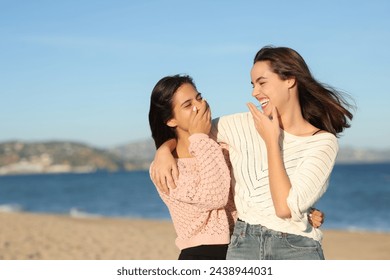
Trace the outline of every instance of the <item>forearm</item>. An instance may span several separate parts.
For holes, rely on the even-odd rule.
[[[175,159],[173,157],[172,152],[176,147],[176,139],[170,139],[163,143],[157,150],[150,170],[151,178],[154,184],[164,193],[168,194],[170,188],[176,188],[174,180],[178,178],[178,172]]]
[[[285,168],[282,158],[282,155],[278,143],[267,146],[268,160],[269,183],[271,195],[273,202],[275,210],[277,216],[281,218],[291,218],[291,212],[288,206],[287,202],[287,198],[289,194],[291,187],[291,183],[287,174]]]
[[[177,140],[173,138],[166,141],[157,149],[156,153],[163,153],[167,152],[172,153],[172,151],[174,151],[177,145]]]

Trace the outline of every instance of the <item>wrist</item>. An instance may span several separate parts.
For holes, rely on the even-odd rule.
[[[190,143],[192,141],[194,141],[198,139],[202,139],[209,138],[208,134],[201,132],[196,132],[198,133],[194,133],[189,136]]]
[[[273,151],[278,150],[279,152],[280,148],[279,141],[274,140],[272,141],[268,141],[265,143],[268,151],[273,150]]]

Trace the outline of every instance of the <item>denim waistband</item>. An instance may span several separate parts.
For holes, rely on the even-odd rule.
[[[255,234],[270,235],[281,237],[285,237],[289,234],[285,232],[276,231],[268,228],[260,224],[250,224],[240,219],[239,219],[236,221],[242,224],[236,224],[236,227],[240,227],[245,233],[257,235]]]

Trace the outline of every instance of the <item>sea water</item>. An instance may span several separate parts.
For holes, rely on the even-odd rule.
[[[134,218],[159,219],[167,220],[171,218],[165,205],[161,200],[151,180],[147,171],[133,171],[112,173],[104,172],[81,174],[48,174],[0,176],[0,211],[18,211],[61,214],[76,216],[96,216]],[[327,229],[362,230],[390,232],[390,163],[388,164],[354,164],[336,165],[332,173],[328,190],[317,204],[316,207],[325,212],[325,222],[322,228]]]

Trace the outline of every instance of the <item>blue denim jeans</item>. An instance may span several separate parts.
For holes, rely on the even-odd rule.
[[[232,237],[228,248],[227,257],[228,260],[308,260],[324,260],[323,250],[320,243],[314,239],[303,236],[279,232],[272,230],[260,225],[251,225],[240,220],[237,220]]]

